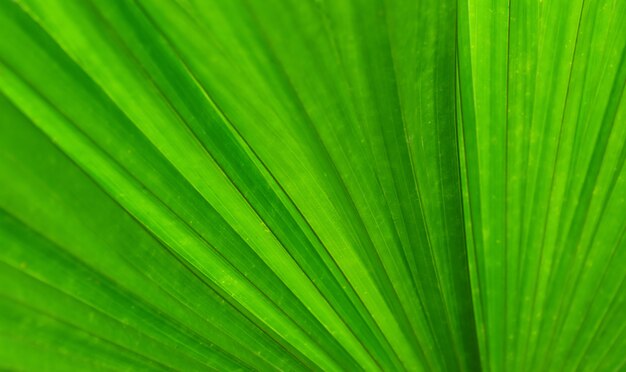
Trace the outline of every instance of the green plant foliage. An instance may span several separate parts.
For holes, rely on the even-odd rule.
[[[483,364],[493,370],[557,371],[582,370],[624,370],[626,364],[624,336],[626,321],[625,287],[621,284],[626,277],[626,208],[626,96],[626,1],[536,1],[459,3],[459,118],[463,142],[465,206],[474,301]]]
[[[626,362],[626,294],[626,2],[619,0],[582,1],[286,0],[0,0],[0,368],[12,370],[125,370],[524,371],[625,370]]]

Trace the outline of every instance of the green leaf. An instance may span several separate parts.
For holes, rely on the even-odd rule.
[[[473,286],[483,364],[493,370],[583,370],[623,368],[623,356],[603,353],[615,342],[615,335],[603,335],[600,327],[623,324],[624,318],[615,312],[624,305],[618,288],[626,273],[624,265],[619,263],[618,253],[624,250],[625,215],[623,210],[626,143],[626,126],[624,90],[626,79],[626,31],[624,24],[625,4],[618,1],[584,2],[580,1],[526,2],[469,3],[459,6],[459,37],[460,125],[463,137],[468,237]]]
[[[626,98],[626,4],[619,0],[534,2],[528,1],[344,0],[262,1],[21,0],[0,2],[0,368],[20,370],[494,370],[619,370],[624,368],[626,248]]]

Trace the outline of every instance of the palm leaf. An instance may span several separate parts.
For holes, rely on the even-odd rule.
[[[623,92],[626,79],[625,5],[615,0],[534,3],[530,2],[348,1],[61,1],[23,0],[0,2],[0,254],[0,302],[0,367],[19,370],[481,370],[623,369],[624,291],[626,114]]]

